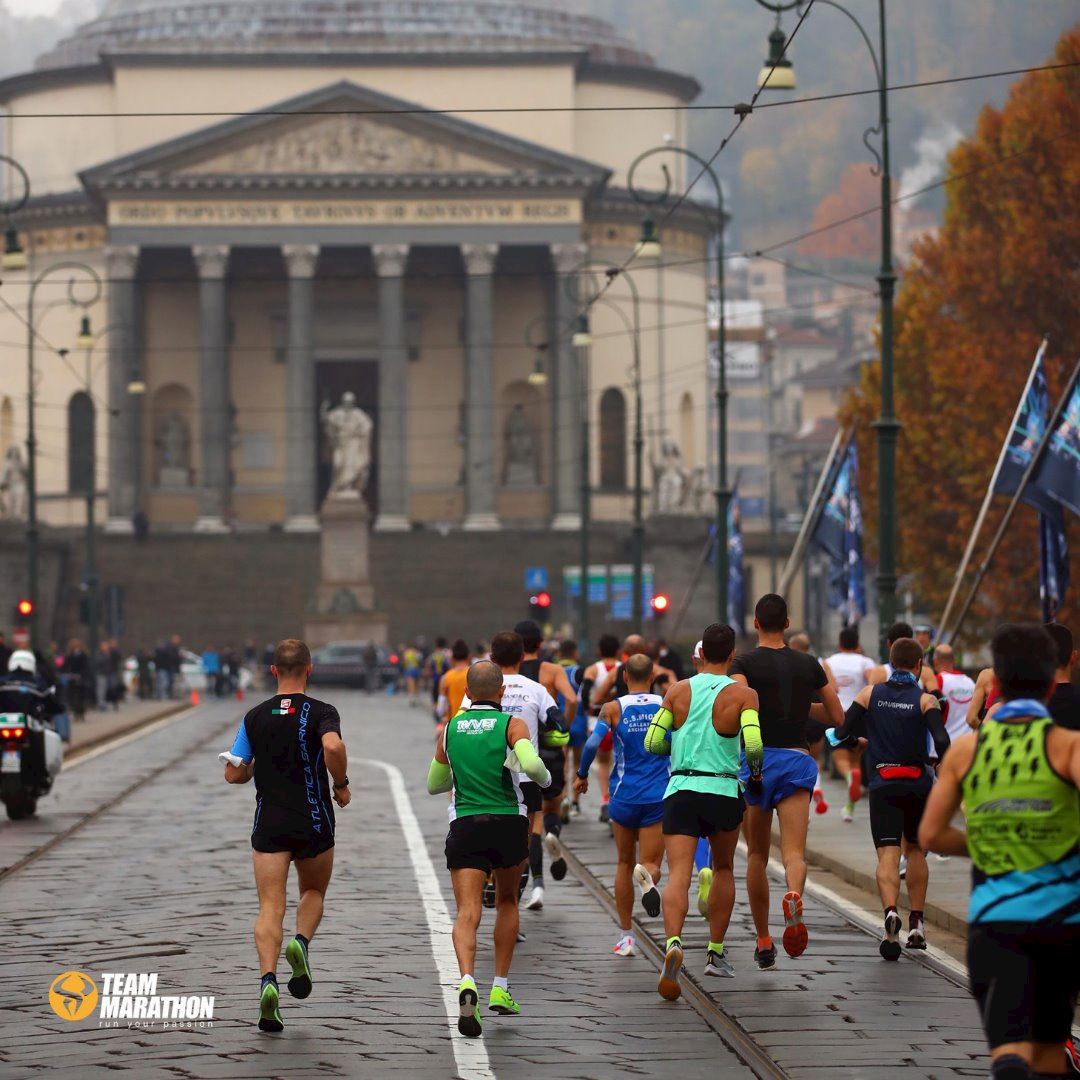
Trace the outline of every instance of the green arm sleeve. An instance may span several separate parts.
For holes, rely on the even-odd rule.
[[[549,772],[529,739],[520,739],[511,747],[523,771],[542,788],[548,787],[551,783],[551,777]]]
[[[453,786],[453,774],[450,765],[441,763],[433,758],[429,770],[427,781],[428,794],[436,794],[449,792]]]
[[[647,752],[659,756],[669,756],[671,752],[671,746],[669,735],[672,729],[674,718],[672,713],[667,708],[661,708],[653,717],[645,733],[644,745]]]
[[[763,745],[758,711],[753,709],[744,709],[739,716],[747,763],[751,776],[760,776],[763,760]]]

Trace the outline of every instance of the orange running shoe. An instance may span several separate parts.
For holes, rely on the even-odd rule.
[[[819,788],[815,788],[813,792],[813,799],[815,812],[820,815],[828,812],[828,806],[823,791]]]
[[[782,910],[785,921],[785,929],[783,935],[783,945],[789,957],[795,958],[802,955],[808,944],[808,931],[802,919],[803,905],[801,897],[797,892],[791,891],[785,894],[782,903]]]
[[[849,794],[849,801],[852,803],[857,803],[861,797],[862,792],[861,781],[861,770],[858,768],[853,768],[850,775],[848,792]]]

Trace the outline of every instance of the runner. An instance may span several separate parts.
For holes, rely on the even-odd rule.
[[[974,696],[975,684],[971,678],[955,668],[955,659],[952,647],[947,644],[941,644],[933,649],[933,668],[936,676],[939,699],[942,703],[942,717],[950,739],[954,741],[968,731],[967,712]]]
[[[995,682],[993,668],[984,668],[979,674],[976,679],[972,698],[967,710],[966,719],[969,728],[977,730],[991,708],[996,704],[999,699]]]
[[[733,863],[744,807],[739,778],[739,735],[745,740],[746,758],[756,778],[761,770],[762,750],[757,693],[734,682],[728,674],[735,643],[734,631],[727,625],[711,624],[702,635],[703,671],[673,686],[645,735],[645,749],[654,754],[671,757],[671,776],[664,795],[663,830],[669,877],[662,897],[667,948],[658,991],[666,1000],[676,1000],[681,994],[679,976],[683,961],[682,932],[688,908],[688,891],[698,838],[708,838],[711,847],[713,876],[708,901],[710,935],[705,964],[705,975],[733,978],[735,971],[725,953],[725,939],[735,899]]]
[[[818,780],[812,792],[812,803],[817,814],[825,814],[828,810],[828,805],[823,790],[820,785],[820,759],[824,749],[826,726],[817,719],[812,708],[806,727],[807,751],[819,766]],[[837,684],[827,661],[813,656],[811,638],[804,631],[790,636],[788,644],[794,651],[809,654],[820,662],[829,682],[835,691]]]
[[[593,728],[600,710],[606,699],[597,696],[594,702],[594,691],[601,683],[606,687],[609,674],[618,666],[619,639],[607,633],[598,640],[599,659],[587,668],[583,675],[580,694],[582,706],[589,714],[589,734]],[[602,803],[600,813],[600,822],[608,821],[608,805],[612,751],[612,743],[610,736],[602,741],[596,760]],[[580,814],[579,800],[575,799],[573,811]]]
[[[1080,730],[1080,688],[1072,682],[1072,672],[1076,665],[1078,655],[1074,645],[1073,635],[1069,628],[1059,623],[1049,623],[1046,628],[1055,644],[1057,665],[1054,690],[1048,702],[1048,708],[1055,723],[1072,730]]]
[[[697,905],[700,917],[708,919],[708,900],[713,877],[710,844],[708,838],[700,837],[695,851],[694,868],[697,879]],[[695,674],[701,674],[705,662],[702,653],[702,640],[696,643],[691,659]]]
[[[525,620],[515,625],[515,632],[522,636],[524,652],[520,668],[520,674],[542,685],[554,701],[559,723],[565,728],[565,738],[557,737],[551,730],[541,744],[539,752],[552,777],[550,786],[542,792],[541,813],[534,816],[530,838],[530,867],[534,888],[528,906],[534,910],[542,909],[544,896],[543,875],[543,854],[546,846],[551,859],[551,874],[555,881],[563,881],[567,872],[567,864],[561,848],[561,804],[566,788],[566,761],[570,727],[575,717],[578,705],[577,695],[569,680],[566,668],[540,659],[539,654],[543,639],[539,626],[533,620]]]
[[[920,645],[912,639],[901,639],[892,646],[889,658],[893,673],[887,682],[863,688],[848,708],[843,726],[828,731],[829,744],[857,753],[867,749],[871,833],[877,853],[877,884],[884,912],[884,934],[878,950],[884,959],[895,962],[901,954],[899,939],[902,923],[898,913],[901,847],[907,858],[906,880],[911,908],[906,946],[910,949],[926,950],[924,914],[928,880],[928,869],[925,854],[918,844],[918,829],[934,780],[927,758],[927,738],[932,739],[937,760],[943,758],[950,741],[936,697],[924,691],[918,681],[923,655]]]
[[[628,956],[636,954],[636,943],[631,929],[635,882],[640,890],[643,907],[652,918],[660,913],[661,900],[657,885],[660,879],[664,847],[662,830],[663,800],[669,777],[668,760],[645,752],[645,735],[663,700],[651,692],[654,664],[651,658],[638,653],[625,663],[629,694],[603,706],[595,729],[588,740],[574,785],[575,794],[587,792],[589,767],[602,740],[610,731],[614,736],[615,766],[609,812],[618,858],[614,887],[617,910],[622,934],[614,949],[615,955]]]
[[[991,644],[993,668],[1004,702],[988,723],[958,739],[945,758],[918,832],[922,847],[948,855],[970,856],[973,868],[967,958],[972,993],[979,1007],[996,1080],[1025,1080],[1030,1076],[1060,1076],[1080,988],[1080,903],[1076,881],[1080,880],[1080,734],[1054,724],[1044,703],[1054,683],[1059,658],[1052,638],[1043,627],[1016,624],[999,627]],[[963,801],[968,829],[966,834],[951,824]]]
[[[445,637],[436,637],[435,647],[423,664],[423,671],[431,692],[433,710],[437,706],[439,687],[442,675],[448,668],[450,664],[450,654]],[[483,655],[483,651],[476,654]]]
[[[902,638],[914,638],[914,632],[910,624],[899,620],[891,626],[886,635],[886,648],[890,651],[893,644]],[[891,677],[892,672],[890,663],[886,662],[875,667],[868,673],[867,680],[868,684],[873,685],[885,682]],[[924,664],[920,676],[920,682],[926,692],[937,695],[937,681],[930,664]]]
[[[438,686],[438,698],[436,712],[438,727],[440,732],[448,719],[456,715],[466,694],[466,680],[471,660],[468,644],[462,639],[457,639],[452,645],[450,668],[441,676]]]
[[[761,782],[755,783],[745,762],[739,774],[746,787],[747,890],[757,934],[755,958],[763,971],[775,966],[776,950],[769,932],[769,885],[767,875],[774,809],[779,819],[780,845],[788,887],[781,906],[786,924],[782,942],[789,956],[798,957],[806,948],[808,936],[802,917],[806,872],[805,853],[810,798],[817,781],[817,767],[807,748],[806,726],[815,692],[830,726],[839,726],[844,719],[839,700],[819,662],[784,645],[784,632],[789,624],[786,600],[776,594],[767,594],[759,600],[754,613],[759,647],[735,658],[728,671],[732,678],[756,691],[760,704],[762,738],[765,746]]]
[[[551,780],[536,750],[533,733],[526,719],[512,715],[505,700],[505,678],[496,664],[482,660],[468,670],[467,689],[471,704],[450,719],[437,742],[426,785],[431,795],[452,791],[449,833],[444,847],[458,910],[452,936],[460,970],[458,1031],[469,1038],[482,1035],[478,987],[474,978],[477,930],[480,922],[482,893],[487,875],[494,875],[497,911],[494,928],[494,976],[488,1008],[496,1014],[517,1015],[522,1011],[509,990],[508,977],[519,927],[518,884],[528,853],[527,813],[518,773],[506,763],[508,746],[529,781],[539,789]]]
[[[842,710],[846,713],[867,683],[869,674],[875,667],[874,661],[861,653],[858,626],[841,629],[839,636],[839,651],[830,656],[826,661],[835,679],[837,694]],[[859,755],[845,748],[835,748],[832,756],[838,772],[847,785],[849,799],[842,812],[842,820],[847,823],[853,822],[855,806],[862,794],[862,777],[859,765]]]
[[[416,706],[419,702],[419,684],[421,673],[422,658],[419,649],[413,644],[408,644],[401,649],[402,661],[405,676],[406,688],[410,706]]]
[[[300,893],[296,916],[296,932],[285,949],[292,972],[287,989],[295,998],[307,998],[313,990],[308,947],[319,925],[333,866],[335,822],[331,801],[344,809],[350,801],[346,748],[340,737],[340,716],[333,706],[305,694],[312,667],[310,652],[305,642],[289,638],[276,645],[271,671],[277,682],[277,694],[249,711],[242,720],[230,751],[219,755],[225,766],[225,780],[231,784],[245,784],[254,777],[257,802],[251,839],[259,912],[255,925],[255,941],[262,972],[259,1029],[270,1033],[283,1031],[276,971],[281,950],[289,864],[295,859]],[[327,771],[333,779],[332,793]]]
[[[580,703],[580,690],[584,669],[579,661],[579,650],[576,642],[571,639],[564,639],[559,645],[557,662],[565,671],[577,702],[577,706],[573,721],[570,725],[570,734],[567,752],[572,759],[572,766],[576,775],[582,751],[589,734],[589,718],[587,710]],[[573,805],[569,790],[564,795],[559,808],[561,822],[565,824],[569,822]],[[556,696],[556,703],[565,714],[565,703]]]

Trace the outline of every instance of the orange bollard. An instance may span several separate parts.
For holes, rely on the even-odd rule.
[[[200,699],[199,694],[197,689],[192,689],[190,697],[190,702],[191,706],[198,706],[200,703]]]

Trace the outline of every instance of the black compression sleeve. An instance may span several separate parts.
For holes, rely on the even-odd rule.
[[[867,713],[867,709],[856,701],[847,710],[844,723],[841,727],[837,728],[835,734],[844,748],[855,749],[859,738],[865,736],[865,720]]]
[[[933,741],[937,757],[941,759],[950,745],[950,738],[944,725],[941,710],[934,708],[923,713],[923,719]]]
[[[590,706],[591,695],[594,684],[593,678],[584,678],[581,684],[580,691],[580,696],[583,709],[588,710]]]

